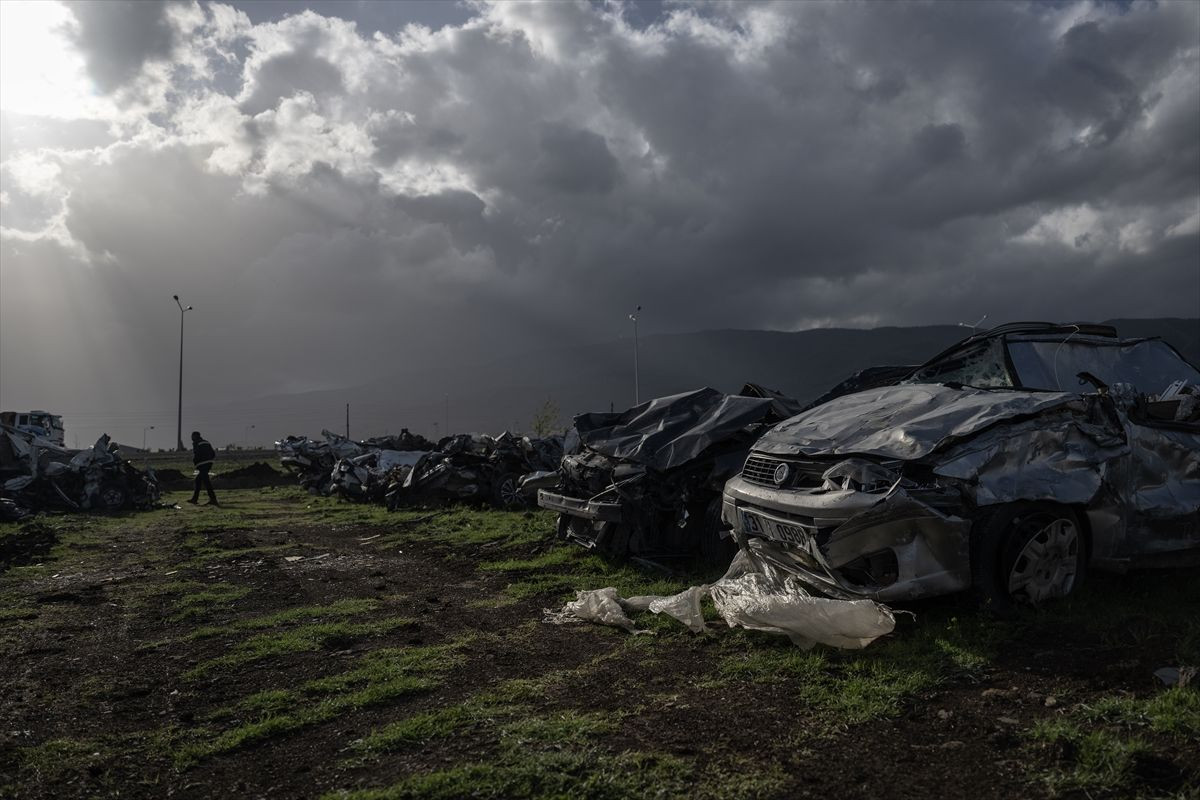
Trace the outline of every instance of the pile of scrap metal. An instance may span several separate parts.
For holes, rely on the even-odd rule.
[[[621,413],[585,413],[574,419],[581,449],[562,457],[556,488],[538,491],[538,505],[558,513],[558,535],[613,558],[629,558],[658,562],[699,557],[716,566],[728,565],[737,545],[721,528],[721,490],[727,480],[741,469],[753,444],[770,426],[799,412],[800,403],[755,384],[747,384],[738,394],[727,395],[710,388],[653,399]]]
[[[402,480],[420,457],[436,447],[430,440],[403,429],[400,434],[355,441],[327,430],[322,432],[324,441],[312,440],[305,436],[289,436],[276,442],[282,466],[297,478],[301,487],[313,493],[334,494],[345,499],[360,501],[382,501],[390,487]]]
[[[302,436],[290,436],[276,443],[284,467],[299,477],[300,486],[310,491],[362,502],[385,502],[392,511],[405,505],[458,501],[483,503],[502,508],[519,508],[533,504],[533,489],[522,485],[526,478],[544,475],[557,468],[563,452],[563,437],[531,438],[505,433],[498,436],[462,434],[445,437],[437,444],[404,431],[398,436],[379,437],[357,442],[324,430],[324,441],[314,441]]]
[[[402,484],[389,495],[389,508],[394,509],[411,502],[440,502],[459,501],[486,504],[505,509],[523,508],[533,504],[538,479],[553,473],[563,458],[564,436],[553,436],[541,438],[522,437],[506,432],[498,436],[459,434],[442,439],[436,451],[425,454],[414,466]]]
[[[15,520],[43,510],[115,512],[132,508],[144,509],[153,507],[160,499],[159,486],[152,470],[142,471],[123,458],[107,434],[101,436],[93,447],[85,450],[70,450],[38,435],[0,424],[0,519]]]

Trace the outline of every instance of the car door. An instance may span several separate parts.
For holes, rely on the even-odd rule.
[[[1103,385],[1106,404],[1120,420],[1128,442],[1127,454],[1101,466],[1107,491],[1088,511],[1092,526],[1094,556],[1126,563],[1173,564],[1181,551],[1200,548],[1200,414],[1187,410],[1195,400],[1159,399],[1176,381],[1181,381],[1185,392],[1200,393],[1200,372],[1166,343],[1158,339],[1122,340],[1082,337],[1016,337],[1007,344],[1021,383],[1037,389],[1079,392],[1080,374]]]

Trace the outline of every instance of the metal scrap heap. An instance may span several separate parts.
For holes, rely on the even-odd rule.
[[[740,470],[752,445],[770,426],[799,412],[798,402],[755,384],[747,384],[739,394],[727,395],[710,388],[653,399],[623,412],[582,414],[574,419],[581,449],[563,456],[556,488],[538,491],[538,505],[559,513],[557,534],[610,557],[653,560],[700,557],[715,565],[727,566],[737,547],[734,541],[723,534],[720,517],[721,491],[725,481]]]
[[[67,449],[35,434],[0,424],[0,519],[15,520],[43,510],[114,512],[130,509],[149,509],[159,502],[160,494],[158,482],[152,470],[143,471],[124,459],[107,434],[102,435],[92,448],[81,450]]]
[[[527,507],[533,503],[534,495],[526,486],[527,479],[556,469],[563,456],[563,436],[540,438],[521,437],[506,432],[498,436],[474,434],[458,434],[441,440],[436,451],[425,454],[412,469],[400,489],[390,497],[389,507],[393,509],[407,502],[439,502],[454,501],[477,502],[508,509]]]
[[[283,466],[298,477],[300,485],[309,491],[361,502],[386,502],[391,510],[416,503],[473,502],[504,508],[517,508],[532,505],[532,490],[522,484],[531,475],[547,474],[557,468],[563,452],[561,435],[544,438],[520,437],[507,432],[500,435],[460,434],[443,438],[437,444],[405,430],[398,435],[355,441],[325,430],[322,441],[291,435],[276,443]]]

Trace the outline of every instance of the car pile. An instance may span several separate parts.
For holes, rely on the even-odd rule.
[[[364,502],[385,502],[391,510],[413,504],[458,502],[481,503],[500,508],[522,508],[532,504],[532,490],[523,486],[525,479],[556,469],[564,451],[561,435],[542,438],[520,437],[507,432],[497,436],[461,434],[446,437],[436,444],[405,430],[398,436],[379,437],[357,442],[324,430],[322,442],[302,436],[289,436],[276,443],[282,464],[308,491]]]
[[[459,434],[442,439],[436,450],[426,454],[415,464],[402,485],[390,498],[388,507],[395,508],[410,502],[449,502],[456,501],[485,504],[504,509],[524,508],[534,503],[529,480],[556,468],[563,456],[563,436],[553,436],[541,438],[522,437],[506,432],[498,436],[475,434]]]
[[[152,471],[139,469],[123,458],[107,434],[101,436],[92,448],[81,450],[67,449],[35,434],[4,425],[0,427],[0,519],[15,520],[43,510],[114,512],[130,509],[149,509],[161,499],[158,483]]]
[[[582,414],[574,419],[580,449],[563,457],[555,487],[538,491],[538,505],[558,513],[558,535],[613,558],[636,558],[660,563],[698,557],[716,566],[728,566],[737,544],[720,529],[720,500],[723,483],[741,468],[752,445],[770,426],[798,412],[798,402],[752,383],[731,396],[710,388],[653,399],[623,412]]]
[[[892,630],[894,616],[881,604],[972,589],[986,608],[1002,613],[1072,594],[1089,570],[1200,565],[1200,371],[1160,338],[1121,339],[1109,325],[1015,323],[972,335],[918,367],[882,367],[858,373],[790,419],[752,431],[744,462],[722,486],[718,524],[704,529],[729,531],[738,551],[723,579],[670,596],[621,598],[613,587],[580,591],[561,611],[546,610],[547,622],[589,621],[633,629],[630,610],[668,614],[698,633],[707,627],[700,601],[709,597],[725,623],[784,634],[803,646],[861,647]],[[664,542],[669,513],[653,528],[639,528],[638,514],[678,511],[682,489],[663,504],[640,483],[693,460],[724,439],[731,427],[704,424],[727,398],[704,390],[654,401],[611,419],[595,414],[577,418],[584,451],[563,460],[560,490],[539,495],[542,506],[560,511],[559,532],[611,555],[628,556],[634,543]]]
[[[405,429],[400,434],[355,441],[327,430],[322,431],[323,440],[312,440],[305,436],[288,436],[275,443],[283,469],[296,477],[300,486],[311,492],[321,494],[335,494],[346,499],[364,501],[381,501],[388,487],[396,480],[401,480],[420,454],[434,449],[434,443]]]

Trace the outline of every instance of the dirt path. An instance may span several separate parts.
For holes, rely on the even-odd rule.
[[[542,608],[559,606],[575,587],[667,592],[687,585],[607,565],[578,551],[548,546],[549,516],[463,510],[395,513],[308,497],[288,488],[230,493],[225,510],[186,507],[115,519],[64,517],[0,529],[0,795],[18,797],[311,797],[375,788],[387,796],[1034,797],[1186,796],[1200,790],[1200,703],[1195,688],[1164,690],[1152,675],[1158,667],[1200,663],[1200,573],[1098,579],[1078,601],[1007,624],[985,619],[959,600],[924,604],[892,637],[861,652],[801,651],[776,638],[718,628],[698,638],[657,617],[641,620],[657,634],[635,637],[607,628],[542,624]]]

